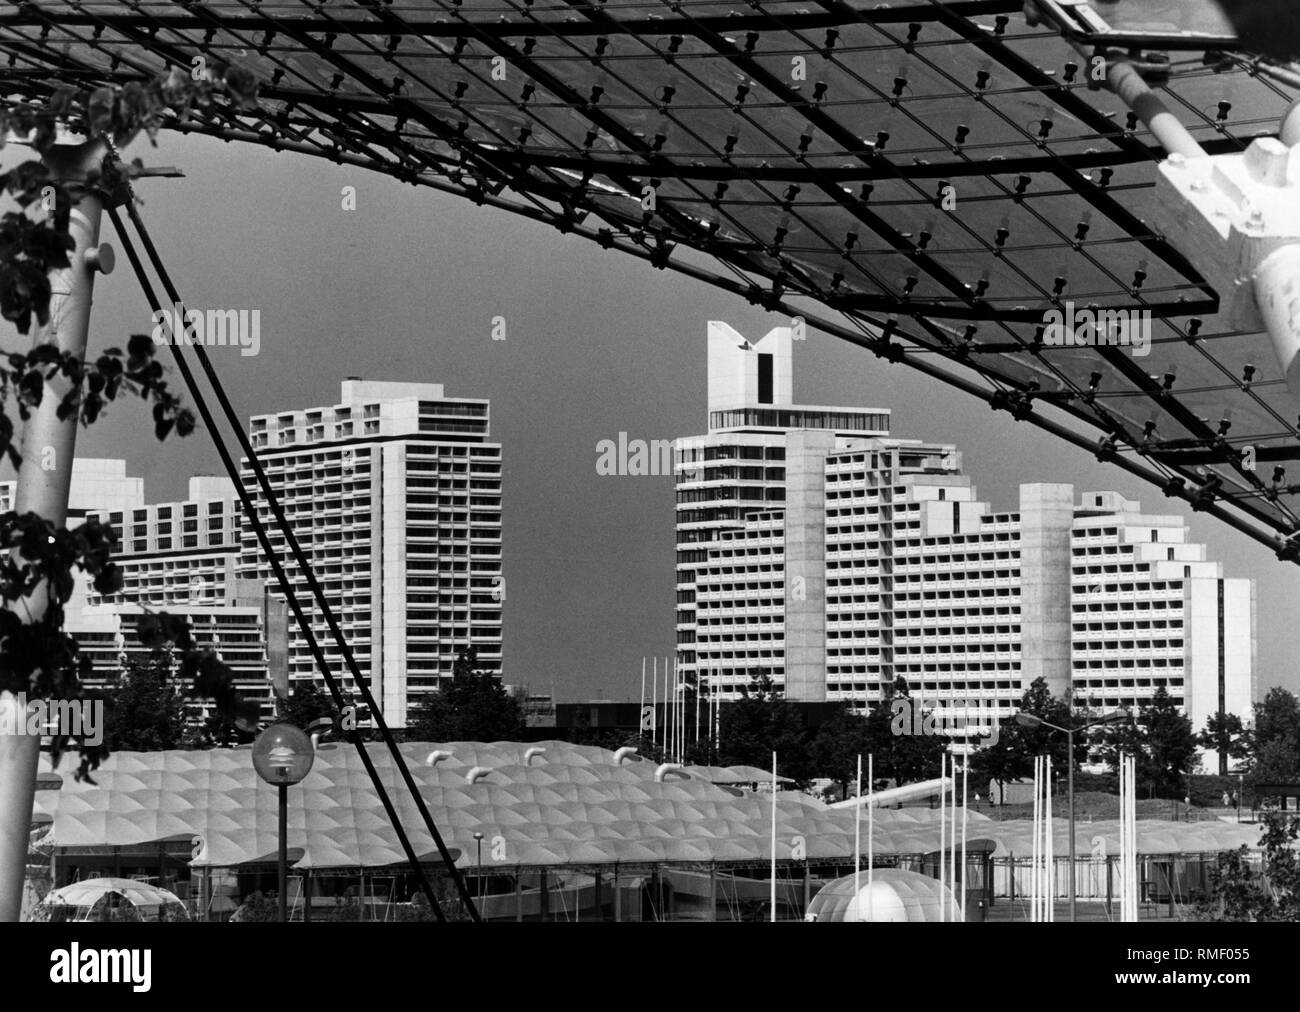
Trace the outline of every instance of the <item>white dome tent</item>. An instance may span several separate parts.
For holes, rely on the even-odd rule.
[[[812,900],[806,918],[811,921],[896,923],[903,922],[938,922],[943,920],[944,904],[951,904],[951,890],[939,880],[917,872],[884,867],[871,874],[865,871],[828,882]]]
[[[138,915],[127,919],[152,920],[190,920],[182,901],[169,891],[142,881],[116,878],[95,878],[72,883],[49,892],[34,913],[33,919],[84,921],[99,920],[95,912],[103,910],[104,902],[118,896],[126,907],[132,908]]]

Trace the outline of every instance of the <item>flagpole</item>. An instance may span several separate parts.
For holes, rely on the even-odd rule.
[[[873,883],[874,856],[874,754],[869,752],[868,760],[868,886]]]
[[[1037,921],[1037,892],[1038,850],[1040,833],[1038,808],[1040,795],[1039,780],[1039,764],[1041,756],[1034,756],[1034,762],[1032,819],[1032,832],[1030,880],[1030,921]]]
[[[684,706],[685,702],[683,677],[674,657],[673,661],[674,683],[674,705],[677,713],[676,728],[676,754],[678,763],[682,762],[684,749]]]
[[[856,794],[858,803],[855,807],[855,842],[854,853],[855,857],[854,876],[855,894],[860,896],[861,890],[860,875],[861,837],[862,758],[860,752],[857,757],[857,789]]]
[[[640,703],[638,713],[638,738],[643,732],[642,724],[644,713],[644,693],[646,685],[646,658],[643,656],[641,680]]]
[[[771,875],[770,886],[771,920],[774,924],[777,919],[776,856],[777,834],[777,753],[773,750],[772,757],[772,808],[771,831],[771,858],[770,869]]]
[[[950,806],[949,835],[949,845],[950,849],[949,862],[950,890],[950,920],[955,921],[957,914],[957,852],[956,837],[958,825],[957,812],[957,785],[956,754],[950,754],[949,763],[951,777],[953,781]]]
[[[668,718],[669,742],[669,750],[673,762],[681,762],[681,757],[677,752],[677,732],[681,731],[681,722],[677,714],[677,665],[676,658],[663,657],[664,667],[668,667],[672,672],[672,691],[669,695],[668,709],[672,716]]]
[[[963,768],[962,789],[962,817],[961,874],[962,882],[961,905],[962,922],[967,921],[967,904],[968,890],[966,886],[965,879],[968,869],[967,858],[968,798],[968,778],[969,756],[968,752]]]
[[[657,655],[653,660],[652,697],[652,750],[657,746],[658,722],[657,716],[658,710],[658,698],[657,694],[658,682],[658,674]]]
[[[948,921],[948,902],[944,895],[944,888],[948,883],[948,865],[944,860],[944,848],[949,841],[944,833],[946,818],[948,814],[948,801],[944,796],[944,778],[948,773],[948,753],[944,752],[939,755],[939,883],[940,887],[939,898],[939,921]]]
[[[678,696],[678,679],[675,658],[665,658],[666,666],[670,666],[671,678],[670,710],[672,715],[670,725],[671,755],[673,761],[680,762],[678,743],[680,728],[680,720],[678,710],[679,701]]]

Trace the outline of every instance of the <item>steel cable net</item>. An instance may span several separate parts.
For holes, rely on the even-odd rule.
[[[1119,48],[1097,49],[1095,38],[1066,38],[1050,19],[1025,18],[1020,1],[749,3],[486,0],[272,2],[41,2],[0,13],[5,100],[35,102],[59,86],[92,87],[233,64],[259,82],[256,109],[223,106],[174,127],[357,164],[510,210],[713,283],[955,385],[1133,472],[1294,557],[1285,539],[1298,530],[1297,503],[1300,415],[1266,335],[1235,330],[1205,270],[1147,223],[1164,150],[1090,65],[1089,52],[1134,56],[1169,109],[1210,155],[1242,153],[1257,136],[1275,136],[1296,92],[1235,39],[1228,21],[1209,0],[1094,3]],[[1149,355],[1117,347],[1063,347],[1043,341],[1045,315],[1068,304],[1141,314],[1151,322]]]

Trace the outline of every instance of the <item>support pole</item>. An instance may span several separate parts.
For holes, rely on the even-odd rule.
[[[873,886],[874,861],[874,753],[868,753],[868,841],[867,845],[868,863],[868,887]]]
[[[948,773],[948,752],[940,753],[939,762],[939,892],[940,897],[939,914],[939,921],[948,921],[948,899],[944,894],[944,888],[948,883],[948,865],[945,860],[946,854],[943,848],[948,847],[948,800],[944,795],[944,779]]]
[[[772,756],[772,792],[770,886],[771,920],[774,924],[777,920],[776,854],[777,840],[777,754],[774,750]]]
[[[961,897],[960,901],[961,917],[963,922],[967,922],[967,901],[968,893],[966,880],[968,868],[967,861],[968,805],[968,777],[969,755],[967,755],[962,772],[962,811],[961,830],[962,834],[961,849]]]
[[[653,659],[652,686],[652,725],[651,729],[652,747],[652,753],[658,742],[658,659],[656,655]]]
[[[281,783],[278,787],[278,828],[279,832],[278,849],[278,888],[279,922],[284,923],[288,922],[287,905],[287,794],[288,786]],[[362,902],[365,903],[363,878]]]
[[[857,786],[856,795],[858,803],[854,806],[855,814],[854,876],[854,888],[856,893],[860,893],[861,889],[860,876],[861,852],[861,807],[862,763],[861,753],[857,757]]]
[[[1077,921],[1076,894],[1076,836],[1074,785],[1074,763],[1075,755],[1073,745],[1074,729],[1067,729],[1068,798],[1069,816],[1068,824],[1069,832],[1068,848],[1069,860],[1068,882],[1069,894],[1069,919],[1072,923]]]
[[[198,893],[198,902],[199,906],[197,920],[205,922],[209,920],[209,913],[211,902],[211,882],[209,869],[205,867],[199,870]],[[193,880],[193,869],[190,877]],[[190,890],[193,891],[193,881]]]
[[[1040,817],[1041,787],[1040,783],[1042,756],[1034,756],[1034,767],[1032,821],[1032,835],[1030,881],[1030,920],[1036,923],[1039,919],[1039,881],[1041,830]]]
[[[63,420],[58,417],[60,403],[69,390],[68,378],[61,374],[46,382],[42,400],[24,424],[21,445],[22,466],[19,473],[14,508],[20,514],[35,512],[58,528],[65,525],[78,420],[76,414]],[[96,256],[103,199],[98,192],[86,192],[71,210],[69,228],[74,244],[68,268],[51,271],[50,322],[34,332],[33,347],[53,343],[79,361],[84,361],[95,270],[111,271],[111,255]],[[20,919],[40,744],[38,735],[0,733],[0,924]],[[105,151],[100,141],[54,147],[44,158],[53,178],[63,182],[80,182],[102,161]],[[49,605],[43,584],[25,602],[24,621],[40,621]],[[0,721],[12,714],[25,721],[13,696],[7,693],[0,697]]]

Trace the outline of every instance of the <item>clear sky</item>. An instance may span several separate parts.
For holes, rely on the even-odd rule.
[[[555,690],[559,699],[638,698],[642,656],[671,654],[673,647],[673,498],[671,477],[599,477],[596,446],[602,439],[669,439],[706,430],[705,321],[720,318],[754,339],[789,319],[761,312],[737,297],[513,215],[325,161],[164,133],[156,150],[139,141],[128,152],[153,165],[176,165],[187,178],[144,181],[142,214],[190,306],[261,309],[261,351],[255,358],[217,347],[210,352],[240,416],[335,403],[343,377],[441,382],[449,395],[491,398],[492,436],[504,444],[505,664],[507,680]],[[1300,690],[1300,669],[1289,637],[1300,590],[1300,570],[1211,518],[1192,514],[1127,474],[901,365],[891,365],[826,335],[813,332],[795,351],[795,399],[805,403],[892,408],[895,436],[955,441],[981,496],[1000,509],[1015,508],[1020,482],[1073,482],[1078,490],[1116,489],[1153,512],[1182,512],[1230,576],[1256,577],[1259,691],[1277,683]],[[111,407],[105,419],[79,436],[79,455],[125,457],[154,501],[182,498],[189,475],[221,471],[206,433],[156,443],[145,407],[133,400]],[[115,273],[97,284],[91,351],[151,330],[149,310],[123,255]],[[341,208],[344,186],[356,186],[356,211]],[[506,340],[492,341],[492,320],[506,319]]]

